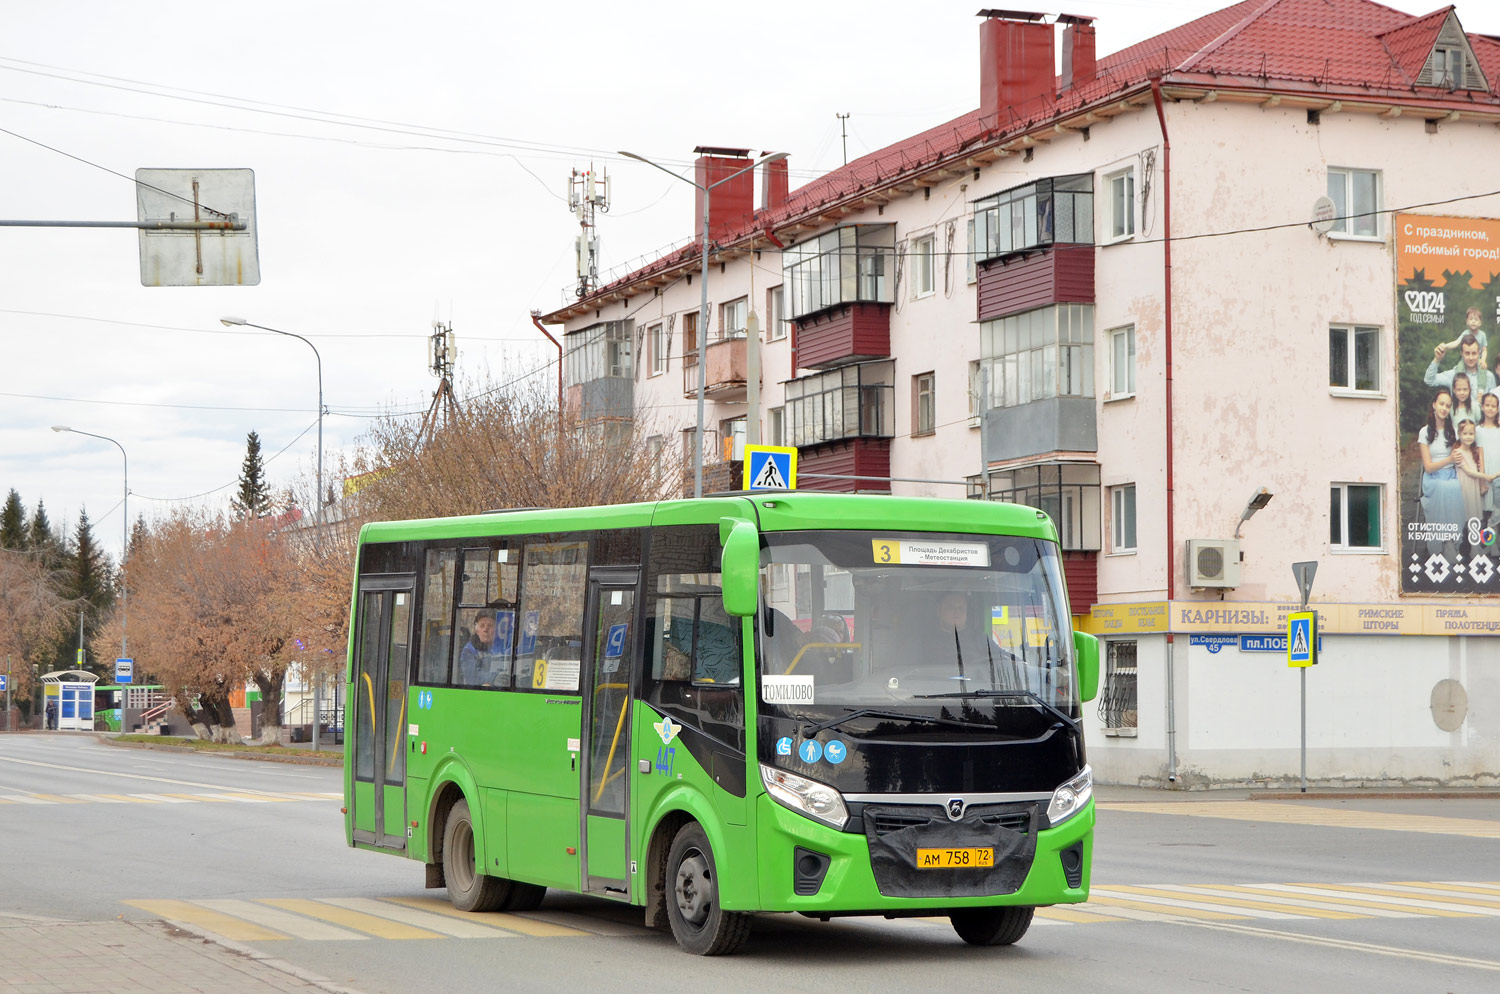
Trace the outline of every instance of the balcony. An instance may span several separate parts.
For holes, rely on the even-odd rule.
[[[744,399],[747,385],[747,338],[735,337],[712,342],[708,345],[705,375],[705,395],[714,399],[731,401]],[[682,364],[684,396],[696,397],[698,383],[697,352],[691,352],[684,356]]]
[[[882,358],[890,355],[890,303],[859,302],[838,306],[801,317],[794,321],[792,343],[794,369],[824,369],[847,363]]]

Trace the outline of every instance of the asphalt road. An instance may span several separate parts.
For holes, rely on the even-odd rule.
[[[1101,788],[1092,900],[1083,907],[1044,909],[1020,945],[996,949],[966,948],[942,920],[844,919],[825,924],[787,915],[759,918],[749,943],[735,956],[700,960],[680,953],[668,935],[641,928],[636,910],[554,893],[535,914],[459,916],[446,906],[443,892],[423,890],[420,865],[346,848],[342,842],[339,770],[105,746],[89,735],[0,735],[0,914],[90,921],[166,919],[278,958],[364,994],[470,990],[549,991],[612,986],[650,991],[985,989],[1184,992],[1487,992],[1500,987],[1496,918],[1500,916],[1500,800],[1478,798],[1246,800],[1246,794],[1180,794]]]

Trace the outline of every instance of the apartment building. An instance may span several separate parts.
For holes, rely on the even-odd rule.
[[[1500,39],[1465,32],[1456,6],[1414,16],[1368,0],[1247,0],[1101,58],[1089,17],[981,11],[979,107],[791,190],[785,158],[715,186],[709,205],[708,322],[701,321],[701,240],[663,257],[539,319],[563,329],[567,406],[577,420],[627,425],[651,438],[665,459],[693,462],[699,375],[704,382],[704,492],[737,488],[744,440],[798,446],[801,488],[1014,500],[1046,510],[1059,526],[1076,624],[1104,639],[1104,689],[1091,717],[1090,760],[1105,781],[1212,786],[1299,778],[1352,783],[1494,783],[1500,772],[1500,554],[1483,455],[1500,474],[1500,417],[1491,439],[1483,411],[1500,355],[1500,237]],[[1286,665],[1286,615],[1300,606],[1294,562],[1318,564],[1309,599],[1321,625],[1321,663],[1304,675]],[[754,163],[751,149],[700,147],[696,182],[706,187]],[[701,200],[683,234],[701,230]]]

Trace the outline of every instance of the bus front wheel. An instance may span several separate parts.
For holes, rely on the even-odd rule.
[[[477,872],[473,824],[467,801],[460,798],[451,809],[444,828],[442,857],[444,877],[451,902],[458,910],[472,912],[498,911],[510,895],[510,881]]]
[[[748,937],[750,925],[749,915],[725,910],[720,905],[716,865],[708,839],[699,825],[690,822],[678,832],[668,853],[666,882],[669,892],[666,902],[669,922],[675,939],[684,950],[695,955],[720,955],[734,952]]]
[[[955,931],[963,941],[969,944],[985,946],[1013,944],[1025,935],[1033,919],[1034,907],[1009,906],[1005,907],[957,909],[950,914],[950,920]]]

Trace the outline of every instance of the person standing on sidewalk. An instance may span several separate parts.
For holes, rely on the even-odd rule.
[[[47,730],[56,730],[57,726],[57,705],[54,700],[48,699],[45,706],[45,726]]]

